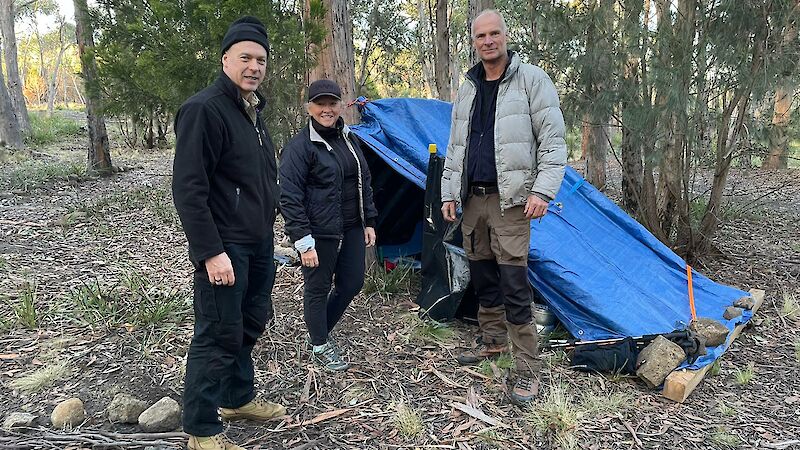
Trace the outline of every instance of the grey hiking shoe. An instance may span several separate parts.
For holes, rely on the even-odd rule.
[[[313,360],[328,370],[335,371],[346,371],[351,366],[341,356],[338,348],[330,341],[320,346],[313,346],[312,352]]]

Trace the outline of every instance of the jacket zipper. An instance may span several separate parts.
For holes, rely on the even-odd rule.
[[[238,212],[238,208],[240,203],[240,191],[241,193],[240,187],[237,186],[235,190],[236,194],[234,209],[234,212]]]
[[[362,170],[361,166],[360,161],[352,145],[347,136],[343,134],[343,138],[345,141],[348,148],[355,159],[357,164],[358,172],[358,180],[359,202],[359,210],[361,218],[365,228],[366,228],[366,222],[364,209],[363,190]]]

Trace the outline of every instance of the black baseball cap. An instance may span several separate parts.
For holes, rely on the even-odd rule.
[[[341,89],[335,81],[327,79],[322,79],[312,82],[308,89],[308,101],[312,101],[320,97],[327,96],[333,97],[341,101]]]

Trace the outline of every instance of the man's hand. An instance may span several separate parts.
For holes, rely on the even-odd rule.
[[[208,275],[209,281],[212,285],[223,286],[233,286],[235,281],[234,271],[230,260],[227,254],[224,252],[205,260],[205,267]]]
[[[317,253],[315,249],[311,249],[301,254],[301,262],[304,267],[315,267],[319,266],[319,261]]]
[[[542,199],[535,195],[532,194],[528,196],[524,210],[525,216],[527,219],[540,218],[544,216],[547,212],[548,202]]]
[[[444,220],[450,222],[454,222],[456,219],[456,206],[455,201],[446,201],[448,202],[443,202],[441,210],[443,215]]]
[[[371,247],[375,245],[376,241],[376,236],[375,229],[372,227],[365,227],[364,232],[365,241],[366,247]]]

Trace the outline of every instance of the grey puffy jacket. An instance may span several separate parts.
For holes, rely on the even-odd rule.
[[[524,204],[530,194],[536,194],[551,199],[555,198],[563,178],[567,155],[565,140],[565,126],[555,86],[547,74],[537,66],[521,63],[518,55],[512,53],[510,64],[499,86],[495,119],[495,155],[501,210]],[[441,198],[443,202],[456,200],[460,205],[466,198],[466,178],[465,173],[468,137],[474,102],[477,90],[475,82],[468,77],[460,87],[453,108],[450,134],[441,186]]]

